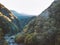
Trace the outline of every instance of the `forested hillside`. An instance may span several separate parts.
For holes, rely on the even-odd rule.
[[[26,45],[60,45],[60,17],[59,19],[60,15],[60,0],[56,0],[43,12],[41,13],[43,14],[41,14],[35,18],[31,21],[25,26],[23,32],[25,32],[21,34],[23,35],[19,35],[19,33],[16,37],[16,42],[19,43],[24,43]],[[23,38],[23,42],[22,40]],[[42,15],[43,15],[43,16],[42,17]],[[46,16],[45,17],[45,15],[46,15]],[[48,18],[47,19],[47,17],[48,17]],[[19,39],[20,39],[20,40],[19,41]]]

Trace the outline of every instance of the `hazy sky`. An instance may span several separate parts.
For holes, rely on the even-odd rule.
[[[33,15],[38,15],[39,14],[49,6],[54,0],[0,0],[0,4],[1,2],[4,6],[5,4],[5,7],[9,8],[8,9],[17,11],[17,12],[26,14]]]

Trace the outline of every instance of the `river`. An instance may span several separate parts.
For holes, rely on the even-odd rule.
[[[11,36],[5,35],[4,39],[5,37],[5,39],[8,43],[8,45],[19,45],[15,42],[14,38],[15,40],[15,36]]]

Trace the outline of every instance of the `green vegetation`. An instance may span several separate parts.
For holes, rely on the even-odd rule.
[[[49,14],[48,14],[48,18],[45,17],[40,15],[36,17],[32,20],[27,25],[25,25],[25,27],[23,28],[23,31],[21,31],[20,33],[18,33],[20,30],[19,30],[19,26],[18,26],[19,24],[17,25],[17,22],[19,22],[19,20],[17,18],[13,16],[10,11],[6,11],[7,9],[6,8],[3,8],[1,9],[2,10],[2,9],[5,10],[5,11],[2,11],[0,12],[0,39],[2,41],[3,40],[3,44],[0,45],[8,45],[7,42],[5,42],[5,40],[4,40],[3,36],[4,37],[4,35],[7,33],[7,34],[11,34],[12,35],[16,34],[16,36],[15,36],[15,41],[16,43],[21,44],[21,43],[25,45],[60,45],[60,2],[58,1],[52,3],[52,5],[47,9],[47,12],[49,12]],[[44,11],[42,14],[46,12]],[[5,11],[7,12],[5,13]],[[7,15],[7,14],[9,14]],[[3,6],[2,6],[3,7]],[[6,9],[6,10],[5,9]],[[8,16],[9,15],[9,16]],[[15,22],[15,23],[14,23]],[[18,34],[17,33],[18,33]]]
[[[37,43],[37,41],[36,34],[32,33],[31,34],[25,33],[27,34],[20,34],[22,35],[18,34],[16,36],[15,41],[18,43],[22,43],[26,45],[36,45]]]
[[[58,1],[54,2],[53,2],[51,6],[47,9],[49,13],[48,15],[50,16],[47,18],[40,16],[37,17],[28,23],[23,30],[24,34],[22,36],[26,36],[22,39],[24,39],[23,43],[26,45],[60,45],[60,2]],[[19,37],[18,35],[17,37]],[[27,35],[25,35],[25,34],[26,34]],[[21,39],[21,38],[20,37],[20,39]]]

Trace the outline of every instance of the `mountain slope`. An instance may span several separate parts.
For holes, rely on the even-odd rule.
[[[14,20],[17,21],[17,18],[14,16],[13,15],[6,7],[1,4],[0,5],[0,45],[8,45],[8,44],[4,37],[5,35],[6,34],[13,35],[19,32],[19,28],[17,26],[15,22],[14,24]]]
[[[19,36],[19,34],[17,35],[16,40],[17,43],[21,43],[21,42],[24,43],[25,45],[60,45],[60,18],[59,17],[60,17],[60,0],[56,0],[50,5],[50,7],[47,8],[42,14],[35,18],[26,25],[23,31],[24,33],[22,35]],[[48,15],[49,18],[46,18],[45,15]],[[23,41],[21,39],[25,39]],[[47,13],[48,12],[48,14]],[[42,16],[42,15],[44,15]],[[19,40],[20,39],[20,40]]]
[[[0,5],[0,28],[1,26],[4,31],[4,33],[15,34],[18,32],[19,32],[20,21],[9,11],[6,7],[1,4]],[[8,33],[8,31],[9,31],[9,32]]]
[[[35,16],[31,16],[30,14],[30,16],[28,15],[19,13],[13,10],[10,11],[19,19],[21,26],[22,30],[23,29],[25,25],[29,23],[31,20],[35,18]]]
[[[4,5],[0,4],[0,12],[11,20],[12,24],[13,22],[21,31],[20,21],[16,18],[18,17],[16,17],[12,14],[10,10],[7,9]]]
[[[11,22],[11,18],[10,20],[7,16],[3,15],[0,11],[0,25],[3,29],[5,34],[6,33],[15,34],[16,32],[14,31],[18,31],[18,27],[13,23]],[[9,31],[9,32],[8,33],[8,31]]]
[[[21,32],[23,26],[25,26],[30,20],[33,19],[34,17],[31,18],[31,17],[28,17],[26,18],[24,15],[22,18],[20,17],[19,18],[16,16],[13,15],[13,13],[5,7],[4,5],[0,4],[0,39],[1,41],[0,41],[0,45],[8,45],[8,43],[6,41],[4,37],[7,34],[7,36],[11,36],[11,35],[14,35],[18,33]],[[23,17],[25,17],[24,19]],[[22,21],[24,21],[22,22]],[[28,19],[28,20],[27,19]],[[26,21],[27,20],[27,21]],[[25,24],[24,24],[25,23]]]

